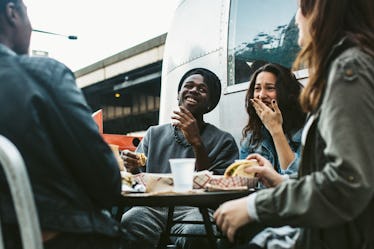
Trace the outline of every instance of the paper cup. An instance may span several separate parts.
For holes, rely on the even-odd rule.
[[[169,159],[172,175],[173,176],[174,190],[176,192],[187,192],[191,190],[192,190],[193,184],[193,175],[195,168],[195,158],[178,158],[176,159]]]

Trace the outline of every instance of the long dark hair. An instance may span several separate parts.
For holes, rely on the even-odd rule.
[[[307,20],[307,24],[309,33],[309,37],[305,37],[304,44],[295,61],[294,68],[299,68],[301,65],[310,67],[309,81],[302,93],[300,99],[303,110],[307,112],[311,112],[317,109],[325,86],[328,68],[328,57],[333,46],[338,42],[345,37],[352,44],[359,47],[370,55],[374,56],[374,0],[299,0],[301,12]]]
[[[304,114],[298,101],[302,86],[297,80],[292,72],[287,68],[277,64],[266,64],[254,72],[249,83],[249,87],[246,93],[245,103],[245,107],[249,117],[247,125],[242,129],[243,140],[250,132],[252,134],[250,143],[256,145],[264,138],[261,130],[263,125],[254,108],[249,101],[254,98],[254,89],[257,76],[262,72],[268,72],[274,74],[277,80],[275,85],[277,96],[277,102],[283,118],[283,130],[288,138],[291,139],[292,133],[302,128],[304,124],[306,115]]]

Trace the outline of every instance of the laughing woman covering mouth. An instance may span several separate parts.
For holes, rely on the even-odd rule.
[[[292,174],[297,172],[297,161],[300,155],[300,149],[301,133],[305,119],[305,115],[302,111],[298,99],[302,86],[289,69],[277,64],[266,64],[255,71],[251,78],[249,87],[246,94],[245,105],[249,117],[247,125],[243,129],[243,138],[241,142],[240,159],[244,159],[250,154],[257,153],[268,159],[272,164],[277,172],[283,174]]]

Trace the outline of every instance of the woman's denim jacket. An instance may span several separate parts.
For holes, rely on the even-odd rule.
[[[285,171],[280,166],[276,149],[272,138],[270,134],[264,126],[262,129],[263,137],[263,141],[256,146],[250,143],[251,138],[252,134],[248,134],[246,138],[241,142],[240,153],[240,159],[245,159],[249,154],[256,153],[260,154],[271,162],[277,172],[281,174],[286,174],[291,175],[297,173],[298,169],[299,160],[301,151],[301,140],[302,128],[293,134],[290,141],[288,141],[290,146],[292,150],[295,154],[295,158],[289,165]]]

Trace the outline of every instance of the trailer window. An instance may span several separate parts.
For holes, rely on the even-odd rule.
[[[228,84],[231,85],[248,82],[251,75],[256,69],[267,62],[273,62],[281,64],[290,68],[299,50],[297,43],[298,30],[295,24],[295,15],[297,8],[297,1],[293,0],[232,0],[230,8],[228,54]]]

